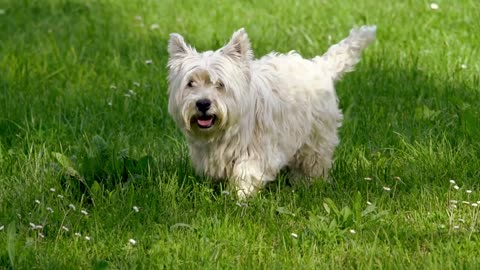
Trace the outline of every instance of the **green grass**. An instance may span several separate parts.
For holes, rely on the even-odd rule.
[[[475,0],[439,1],[440,10],[430,10],[428,1],[286,1],[187,1],[1,0],[0,6],[0,74],[0,269],[127,269],[131,268],[204,269],[400,269],[478,269],[480,265],[479,209],[461,201],[480,201],[480,98],[479,3]],[[344,37],[353,25],[378,24],[378,40],[366,52],[356,71],[348,75],[336,87],[345,116],[331,184],[319,183],[310,188],[291,188],[283,178],[244,205],[193,172],[184,140],[167,113],[166,48],[169,32],[178,32],[200,50],[215,48],[225,43],[236,28],[246,27],[257,57],[273,50],[284,52],[294,49],[308,57],[323,53],[328,46]],[[454,179],[461,189],[455,190],[449,179]],[[454,209],[450,200],[458,200]]]

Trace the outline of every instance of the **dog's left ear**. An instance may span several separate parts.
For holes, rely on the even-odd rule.
[[[235,60],[240,61],[248,61],[253,59],[253,54],[248,36],[244,28],[242,28],[233,33],[231,40],[221,49],[221,50],[224,55],[230,57]]]

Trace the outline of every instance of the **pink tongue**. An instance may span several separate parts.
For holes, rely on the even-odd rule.
[[[213,118],[211,119],[206,120],[198,119],[197,118],[197,123],[201,126],[205,126],[203,127],[210,126],[212,124]]]

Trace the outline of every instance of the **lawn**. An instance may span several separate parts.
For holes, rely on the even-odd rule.
[[[437,1],[438,8],[426,1],[322,0],[218,1],[49,0],[0,0],[0,269],[373,269],[480,269],[480,141],[480,39],[479,0]],[[291,187],[283,177],[249,201],[239,202],[220,185],[215,185],[193,172],[184,139],[167,113],[166,50],[169,32],[179,32],[199,50],[218,48],[225,43],[236,29],[245,26],[257,58],[273,50],[281,52],[296,50],[306,57],[322,54],[329,46],[346,36],[351,27],[375,23],[378,27],[377,41],[366,50],[361,63],[336,86],[345,119],[330,183],[319,182],[310,187]]]

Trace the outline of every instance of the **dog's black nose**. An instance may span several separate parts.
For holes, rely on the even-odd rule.
[[[199,111],[204,113],[208,111],[211,105],[211,101],[208,99],[201,99],[196,102],[196,105]]]

